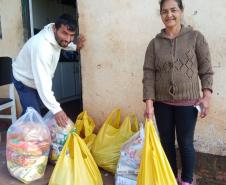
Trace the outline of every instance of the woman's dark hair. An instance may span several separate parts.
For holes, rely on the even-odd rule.
[[[72,31],[76,31],[77,26],[77,22],[71,15],[64,13],[66,14],[63,14],[56,18],[55,25],[56,29],[58,29],[62,26],[60,25],[64,25],[68,27],[68,30]]]
[[[175,0],[177,3],[179,8],[183,11],[184,10],[184,6],[183,5],[182,0]],[[166,0],[160,0],[159,5],[160,3],[160,12],[162,9],[162,7],[164,3]]]

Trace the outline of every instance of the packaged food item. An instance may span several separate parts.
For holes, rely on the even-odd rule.
[[[52,164],[55,164],[65,143],[69,133],[74,126],[73,122],[69,119],[67,123],[66,127],[59,127],[57,124],[53,114],[49,111],[44,117],[44,121],[47,125],[49,129],[51,136],[52,143],[51,144],[50,150],[49,159]]]
[[[48,157],[44,156],[38,156],[40,157],[36,157],[33,161],[34,163],[31,165],[26,165],[22,166],[19,164],[13,161],[8,160],[7,163],[8,169],[10,169],[10,173],[19,180],[27,184],[42,177],[43,177],[48,159]]]
[[[8,144],[7,142],[8,149],[10,149],[24,155],[28,155],[37,156],[44,154],[46,151],[48,154],[49,150],[50,140],[45,140],[41,142],[39,141],[32,141],[32,142],[15,138],[13,139],[8,139]],[[47,155],[46,153],[45,155]]]
[[[6,152],[8,153],[6,154],[7,156],[8,161],[10,161],[22,167],[30,167],[36,162],[37,158],[37,156],[28,155],[24,155],[15,151],[12,151],[12,150],[8,148]]]
[[[55,144],[57,143],[52,143],[51,146],[50,154],[49,157],[51,160],[55,162],[55,160],[56,162],[59,156],[61,151],[62,151],[63,147],[63,145]]]
[[[32,108],[28,108],[25,114],[9,127],[7,134],[6,154],[7,164],[8,169],[11,175],[23,182],[26,183],[36,180],[40,178],[44,175],[45,170],[48,159],[51,141],[50,133],[48,128],[43,121],[42,117]]]
[[[124,144],[121,149],[120,155],[120,159],[119,159],[116,171],[115,179],[116,183],[114,184],[119,185],[125,185],[130,184],[128,185],[136,184],[136,180],[138,173],[139,168],[140,166],[142,150],[144,143],[144,133],[143,124],[140,124],[140,130],[125,143]]]
[[[116,175],[115,185],[136,185],[136,179],[130,179],[130,178],[118,175]]]

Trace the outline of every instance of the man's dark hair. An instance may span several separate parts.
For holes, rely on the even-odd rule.
[[[62,26],[60,25],[64,25],[68,27],[68,30],[73,31],[73,32],[76,31],[77,25],[78,27],[77,22],[71,15],[65,13],[63,14],[58,17],[57,18],[55,22],[55,26],[57,30],[58,29]]]

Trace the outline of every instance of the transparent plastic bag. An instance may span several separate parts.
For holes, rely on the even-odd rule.
[[[51,163],[55,164],[61,152],[66,141],[68,135],[70,131],[74,126],[73,122],[69,119],[68,120],[67,126],[63,128],[58,126],[54,117],[54,113],[53,115],[50,111],[43,117],[44,121],[47,125],[50,131],[52,143],[51,143],[49,159]]]
[[[133,136],[125,143],[123,145],[121,149],[120,155],[120,159],[119,159],[116,171],[115,179],[116,183],[114,184],[118,185],[135,184],[136,184],[136,180],[138,172],[140,165],[141,159],[141,155],[144,143],[144,130],[142,122],[139,126],[140,128],[139,132],[138,132]]]
[[[33,108],[29,107],[26,111],[26,113],[10,126],[7,132],[6,156],[8,169],[11,175],[23,182],[26,183],[36,180],[40,178],[44,175],[45,170],[48,159],[49,152],[51,140],[50,133],[48,128],[43,121],[42,117]]]
[[[116,175],[115,181],[115,185],[136,185],[136,177],[135,179],[133,178],[129,178],[124,176],[118,175]]]

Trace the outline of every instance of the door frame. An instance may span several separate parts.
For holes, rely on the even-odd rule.
[[[26,30],[27,34],[24,34],[25,41],[34,36],[34,20],[33,9],[33,5],[32,0],[21,0],[22,4],[22,9],[23,19],[24,29]],[[81,107],[83,106],[82,93],[82,83],[81,68],[81,64],[80,67],[79,71],[80,81],[80,98],[79,98],[81,103]],[[75,15],[78,22],[79,15],[78,17],[78,11],[77,0],[74,0],[75,4],[74,5],[75,11]],[[79,35],[79,25],[76,31]],[[79,61],[81,62],[80,52],[79,55]],[[76,83],[76,79],[74,82]],[[63,100],[62,103],[64,102]]]

